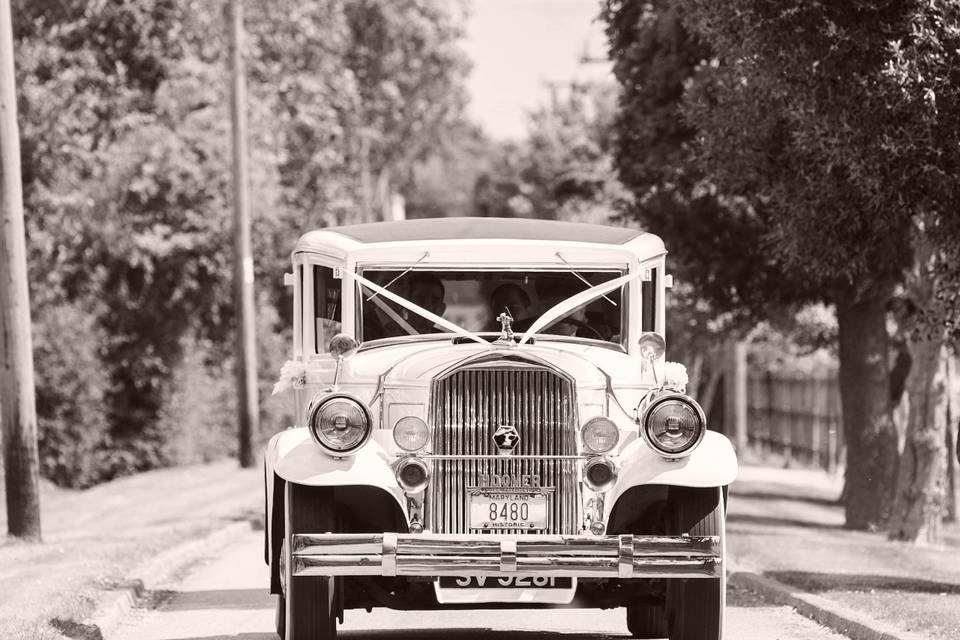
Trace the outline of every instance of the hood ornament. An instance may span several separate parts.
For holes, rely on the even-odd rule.
[[[504,309],[506,310],[497,317],[497,321],[501,323],[501,334],[496,343],[505,343],[514,344],[514,334],[512,327],[513,318],[510,314],[509,309]]]
[[[497,447],[499,455],[510,455],[519,444],[520,440],[520,436],[515,426],[504,424],[498,427],[493,436],[493,440]]]

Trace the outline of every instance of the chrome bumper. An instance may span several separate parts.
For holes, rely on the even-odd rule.
[[[390,576],[558,576],[612,578],[650,578],[659,577],[690,578],[719,577],[723,569],[720,537],[608,535],[604,536],[512,535],[397,534],[293,534],[291,565],[293,576],[348,576],[367,575]]]

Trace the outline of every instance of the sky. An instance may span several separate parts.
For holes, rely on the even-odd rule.
[[[524,137],[526,129],[525,113],[549,100],[548,82],[593,81],[613,81],[609,63],[580,63],[586,47],[589,57],[606,57],[606,46],[602,25],[595,20],[600,8],[600,0],[471,0],[466,39],[463,46],[475,66],[467,83],[471,98],[467,113],[492,136],[499,139],[516,139]]]

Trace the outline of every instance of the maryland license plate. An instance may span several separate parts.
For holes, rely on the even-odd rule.
[[[533,531],[547,529],[548,497],[545,493],[523,492],[476,492],[469,496],[470,527],[474,529],[495,530],[506,530],[515,529]]]

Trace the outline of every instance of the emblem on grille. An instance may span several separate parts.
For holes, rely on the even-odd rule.
[[[498,448],[500,454],[508,454],[514,450],[518,445],[520,440],[519,434],[515,426],[511,425],[500,425],[495,432],[493,436],[493,440]]]

